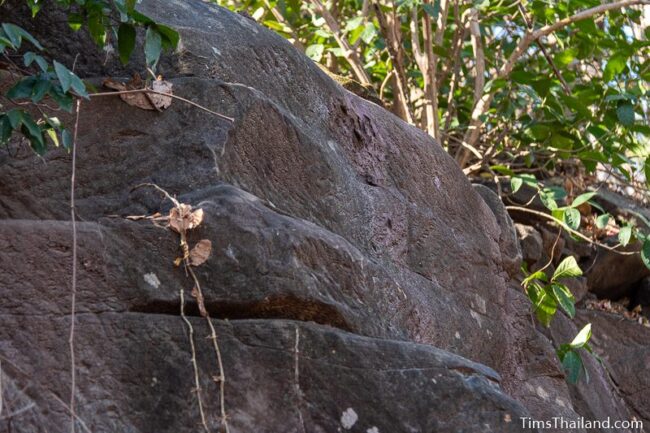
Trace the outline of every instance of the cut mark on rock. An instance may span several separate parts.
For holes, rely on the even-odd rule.
[[[358,416],[356,412],[351,408],[348,408],[342,413],[341,418],[341,423],[343,427],[344,428],[348,430],[352,428],[358,420]]]
[[[227,302],[205,299],[204,303],[211,316],[221,320],[225,319],[234,320],[261,319],[282,319],[316,323],[331,326],[349,332],[355,332],[343,315],[335,306],[316,301],[298,298],[294,296],[270,296],[261,301],[251,302]],[[178,300],[168,300],[150,300],[145,303],[134,305],[128,311],[150,314],[162,314],[179,315],[179,305]],[[201,316],[195,303],[188,302],[186,316]]]

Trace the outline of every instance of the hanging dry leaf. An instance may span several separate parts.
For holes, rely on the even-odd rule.
[[[169,107],[172,101],[172,97],[157,94],[141,92],[135,93],[126,93],[120,94],[120,98],[128,104],[146,110],[161,110]],[[141,90],[145,88],[145,84],[137,72],[130,81],[125,84],[109,79],[104,80],[103,85],[108,88],[118,91],[135,90]],[[165,81],[159,76],[152,84],[152,90],[172,95],[172,83]]]
[[[203,239],[198,242],[190,252],[189,255],[190,264],[193,266],[198,266],[202,264],[209,258],[211,251],[211,240]]]
[[[171,209],[169,215],[169,224],[172,229],[178,233],[184,232],[188,230],[192,223],[192,206],[185,204],[180,204],[180,205]]]
[[[200,208],[191,213],[190,218],[188,229],[192,229],[197,227],[202,223],[203,217],[203,210]]]
[[[172,100],[171,96],[166,96],[158,94],[149,94],[151,101],[154,105],[154,106],[160,110],[168,108],[171,104]],[[159,76],[152,84],[152,90],[159,92],[168,94],[172,95],[172,83],[167,81],[162,80]]]
[[[178,257],[174,260],[174,264],[177,268],[182,263],[183,259],[182,257]]]

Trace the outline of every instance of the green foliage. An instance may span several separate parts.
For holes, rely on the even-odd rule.
[[[27,41],[40,53],[45,49],[32,35],[17,25],[3,22],[0,28],[0,54],[22,53],[23,65],[30,73],[17,81],[4,95],[10,102],[22,102],[21,108],[25,103],[33,109],[14,108],[9,110],[0,104],[0,144],[6,144],[14,133],[19,133],[29,140],[33,150],[41,156],[47,151],[48,145],[61,146],[68,150],[72,143],[70,132],[62,125],[58,118],[49,116],[38,106],[48,97],[63,110],[71,112],[74,98],[89,98],[87,86],[78,76],[65,65],[55,60],[50,63],[40,54],[26,50],[23,43]],[[68,24],[75,32],[85,25],[93,39],[101,48],[110,43],[115,44],[121,61],[126,64],[131,56],[136,44],[136,28],[142,26],[145,30],[145,44],[144,48],[147,66],[154,70],[163,50],[173,50],[178,46],[179,36],[175,30],[155,22],[135,9],[136,0],[91,0],[83,1],[57,0],[58,5],[68,8]],[[43,2],[28,0],[33,16],[40,12]],[[13,64],[13,71],[24,75],[24,69]],[[112,16],[119,16],[119,23],[113,21]],[[39,113],[38,117],[34,118],[34,113]]]
[[[580,352],[584,350],[593,355],[599,361],[601,360],[594,354],[592,349],[588,343],[592,335],[591,324],[587,324],[578,333],[571,343],[561,345],[557,350],[557,354],[567,375],[567,380],[574,384],[578,382],[580,378],[584,376],[587,381],[589,377]]]
[[[582,272],[576,261],[572,256],[568,256],[560,263],[550,279],[542,269],[526,276],[522,283],[531,302],[537,318],[543,325],[548,327],[559,306],[572,318],[575,316],[575,299],[568,287],[560,281],[561,279],[581,276]]]

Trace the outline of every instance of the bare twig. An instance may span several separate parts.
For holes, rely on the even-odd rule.
[[[104,92],[95,93],[89,94],[89,97],[95,97],[114,96],[124,94],[132,94],[136,93],[155,94],[165,96],[174,99],[182,101],[202,110],[205,111],[230,122],[234,122],[235,119],[217,112],[211,110],[197,103],[182,97],[168,93],[156,91],[151,89],[145,89],[124,90],[120,91]]]
[[[69,344],[70,358],[71,382],[70,400],[71,426],[70,425],[71,433],[75,433],[75,420],[76,416],[75,409],[76,377],[74,342],[75,328],[76,298],[77,272],[77,235],[75,215],[75,187],[76,167],[77,141],[80,111],[81,99],[77,99],[76,104],[76,115],[72,145],[72,169],[70,183],[70,208],[72,231],[72,263],[71,302],[70,325],[68,344]]]
[[[296,394],[299,400],[297,405],[297,407],[302,433],[306,433],[306,430],[304,420],[302,413],[302,391],[300,387],[299,373],[300,367],[299,369],[300,352],[299,348],[300,342],[300,333],[299,328],[297,325],[295,328],[294,361],[294,385]]]
[[[191,353],[191,360],[194,376],[195,390],[197,397],[198,407],[202,425],[206,433],[209,433],[209,431],[203,405],[201,394],[200,382],[198,366],[196,356],[196,352],[193,326],[186,316],[185,311],[184,289],[182,287],[179,291],[180,297],[180,314],[188,329]]]
[[[225,430],[225,433],[229,433],[229,428],[225,406],[225,383],[226,379],[223,364],[221,351],[217,339],[217,334],[209,314],[204,305],[204,299],[200,283],[192,267],[190,260],[190,251],[187,239],[187,229],[182,229],[178,231],[180,238],[180,245],[183,255],[182,260],[186,273],[191,276],[196,294],[196,298],[201,315],[205,318],[210,330],[210,338],[212,342],[216,357],[219,376],[212,379],[219,382],[220,398],[220,413],[221,423]],[[203,405],[200,396],[200,392],[198,372],[198,367],[196,361],[196,354],[193,336],[193,329],[190,323],[185,316],[184,309],[184,292],[181,288],[180,294],[181,298],[181,313],[190,332],[190,342],[192,353],[192,359],[197,393],[202,422],[206,433],[208,433],[208,428],[203,409]],[[181,203],[162,188],[153,183],[143,183],[132,188],[132,191],[145,186],[154,188],[164,194],[167,199],[171,201],[178,210],[180,215],[182,215]]]
[[[376,16],[380,25],[380,29],[387,43],[387,48],[394,70],[393,77],[396,89],[395,94],[395,99],[399,107],[400,115],[406,122],[413,123],[413,121],[408,102],[407,91],[407,82],[404,61],[404,52],[402,44],[402,38],[400,26],[402,22],[393,14],[384,14],[378,2],[373,3]]]
[[[518,206],[505,206],[506,210],[522,212],[536,215],[556,223],[563,229],[572,234],[591,244],[615,253],[621,255],[634,255],[639,253],[636,251],[621,251],[617,249],[617,245],[613,247],[594,240],[573,229],[560,220],[550,215],[543,212]]]
[[[36,403],[32,402],[21,408],[2,416],[0,416],[0,420],[10,419],[18,416],[25,412],[29,411],[30,410],[35,407],[35,404]]]
[[[562,85],[565,94],[569,95],[571,94],[571,90],[568,84],[550,56],[542,43],[540,39],[536,39],[536,44],[540,49],[547,62],[551,67],[554,73]],[[519,3],[518,6],[521,16],[530,32],[533,28],[532,24],[529,20],[527,12],[523,4]]]
[[[3,373],[1,361],[0,359],[0,415],[2,415],[3,405],[3,385],[2,381]]]
[[[310,0],[310,1],[325,20],[326,25],[328,26],[338,44],[343,51],[344,56],[348,61],[357,79],[363,84],[372,84],[368,74],[365,70],[356,50],[351,46],[342,32],[337,21],[323,4],[321,0]]]
[[[226,380],[221,351],[217,339],[217,334],[207,309],[203,308],[204,315],[210,331],[210,336],[209,338],[212,342],[216,357],[219,376],[213,379],[219,382],[220,398],[220,406],[221,422],[225,429],[225,433],[229,433],[229,426],[227,420],[227,416],[225,408],[225,384]],[[188,271],[194,282],[197,293],[197,301],[202,303],[204,299],[199,281],[189,262],[189,250],[188,254],[184,254],[184,259],[186,270]],[[184,244],[187,248],[187,243]]]
[[[469,26],[471,38],[471,42],[474,54],[475,66],[474,100],[478,101],[483,94],[485,83],[485,58],[478,18],[478,12],[474,7],[469,10]]]

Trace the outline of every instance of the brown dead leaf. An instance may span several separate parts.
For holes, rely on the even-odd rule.
[[[177,268],[182,263],[183,259],[182,257],[178,257],[174,260],[174,264]]]
[[[193,211],[191,205],[181,204],[179,206],[171,209],[169,215],[169,224],[172,229],[178,233],[184,232],[196,228],[202,223],[203,217],[203,210],[200,208]]]
[[[203,210],[200,208],[191,213],[190,218],[190,222],[188,228],[189,229],[193,229],[197,227],[202,223],[203,219]]]
[[[166,96],[158,94],[149,94],[150,98],[155,107],[160,110],[168,108],[171,104],[172,100],[171,96]],[[157,77],[159,78],[152,83],[152,90],[159,92],[168,94],[172,95],[172,83],[167,81],[162,80],[162,77]]]
[[[178,233],[181,233],[187,231],[192,223],[192,206],[185,204],[180,204],[179,206],[171,209],[169,215],[169,224],[172,229]]]
[[[157,94],[142,92],[136,93],[126,93],[120,94],[120,98],[128,104],[146,110],[156,110],[160,111],[169,107],[172,101],[172,97]],[[130,81],[126,83],[122,83],[109,79],[104,80],[103,85],[108,88],[118,91],[135,90],[141,90],[146,88],[145,83],[137,72]],[[160,76],[152,84],[152,90],[172,95],[172,83],[165,81]]]
[[[189,258],[191,266],[198,266],[204,263],[209,257],[211,253],[211,247],[212,249],[211,240],[203,239],[198,242],[192,249],[189,254]]]

